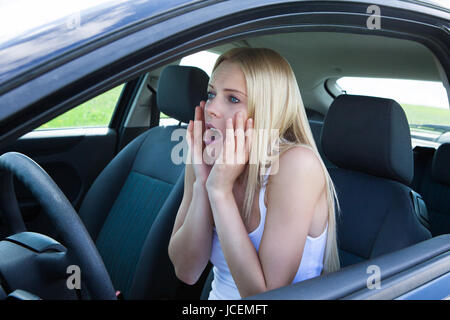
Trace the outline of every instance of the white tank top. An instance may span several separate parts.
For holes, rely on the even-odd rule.
[[[210,292],[208,299],[213,300],[223,299],[228,300],[234,300],[241,299],[240,295],[223,254],[215,227],[214,226],[213,231],[212,249],[210,261],[213,265],[214,278],[211,284],[212,289]],[[325,249],[328,224],[321,235],[315,238],[307,236],[300,265],[292,283],[294,283],[319,276],[323,268],[323,260]],[[267,179],[271,168],[269,168],[264,180],[266,180],[262,187],[259,194],[260,222],[257,228],[248,235],[257,251],[258,251],[264,229],[266,213],[266,208],[264,202],[264,197]]]

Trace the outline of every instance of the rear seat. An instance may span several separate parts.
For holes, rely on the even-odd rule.
[[[431,230],[433,237],[438,235],[450,233],[450,143],[444,143],[437,149],[426,147],[417,147],[414,149],[415,171],[415,175],[412,187],[421,194],[427,206],[429,215]]]

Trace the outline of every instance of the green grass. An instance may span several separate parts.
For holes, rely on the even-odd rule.
[[[47,129],[68,128],[91,127],[104,127],[108,126],[123,87],[123,85],[120,85],[74,108],[39,127],[37,130]],[[160,118],[170,118],[170,117],[160,112]]]
[[[123,85],[121,85],[104,93],[59,116],[38,128],[39,129],[69,128],[74,127],[104,127],[108,126],[118,99],[120,95]],[[446,125],[450,126],[450,110],[416,105],[405,104],[401,104],[406,114],[409,124],[423,124]],[[168,118],[170,117],[160,112],[160,118]]]
[[[39,129],[67,128],[80,127],[104,127],[108,126],[117,102],[119,98],[123,85],[120,85],[74,108],[50,121],[38,128]]]
[[[432,107],[427,107],[415,105],[405,104],[401,104],[406,114],[409,124],[424,124],[445,125],[450,126],[450,109],[444,109]]]

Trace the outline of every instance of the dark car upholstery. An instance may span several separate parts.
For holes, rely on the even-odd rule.
[[[174,146],[180,143],[180,135],[176,136],[176,141],[171,141],[172,134],[180,125],[155,127],[143,133],[127,145],[107,166],[97,178],[88,192],[80,209],[80,215],[97,246],[116,289],[121,291],[126,299],[172,298],[177,284],[177,280],[168,256],[167,249],[174,219],[183,195],[184,171],[184,164],[175,164],[171,157]],[[176,66],[169,66],[163,70],[158,84],[157,103],[160,110],[166,114],[184,123],[194,118],[194,108],[201,100],[205,100],[209,78],[205,72],[197,68]]]
[[[326,158],[336,165],[336,168],[328,168],[335,186],[342,213],[337,218],[338,245],[341,258],[341,265],[345,266],[392,252],[427,239],[432,236],[416,217],[408,186],[413,178],[413,159],[409,127],[403,109],[394,100],[371,97],[348,95],[341,95],[334,100],[326,116],[322,132],[322,147]]]
[[[436,149],[429,147],[415,147],[414,152],[416,165],[415,172],[415,177],[413,181],[413,187],[417,192],[421,194],[424,200],[427,205],[432,233],[433,237],[438,235],[450,233],[450,143],[444,143]]]
[[[323,151],[321,140],[323,125],[323,121],[319,120],[316,120],[308,118],[309,120],[309,125],[315,141],[317,148],[322,159],[322,160],[327,168],[335,167],[335,166],[332,162],[328,160]]]

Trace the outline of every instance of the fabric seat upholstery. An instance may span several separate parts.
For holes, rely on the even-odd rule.
[[[186,126],[177,126],[155,127],[141,134],[120,151],[118,155],[111,161],[96,179],[84,199],[79,214],[97,246],[116,289],[121,291],[126,299],[144,299],[173,298],[178,283],[167,253],[168,244],[174,220],[183,195],[184,163],[176,164],[171,157],[175,146],[180,143],[180,135],[175,135],[176,140],[172,142],[172,133]],[[194,118],[194,108],[201,100],[205,100],[209,78],[207,74],[198,68],[175,66],[169,66],[164,69],[160,77],[157,93],[157,105],[162,112],[184,123]],[[181,135],[186,132],[183,128]]]
[[[335,165],[327,159],[323,151],[321,143],[322,130],[323,126],[323,121],[310,119],[309,121],[309,125],[315,141],[320,157],[321,156],[322,160],[327,168],[335,167]]]
[[[422,196],[427,205],[432,233],[433,237],[444,234],[450,233],[450,143],[443,143],[436,149],[429,147],[416,147],[415,151],[417,163],[416,168],[416,175],[414,179],[414,187]]]
[[[420,222],[416,216],[410,194],[410,186],[413,176],[413,160],[409,127],[403,109],[394,100],[371,97],[350,95],[341,95],[334,100],[326,116],[322,132],[322,147],[326,157],[338,167],[328,169],[335,186],[341,210],[337,220],[338,246],[343,267],[395,251],[430,238],[431,234]]]
[[[433,187],[427,188],[425,199],[428,199],[430,210],[430,216],[431,228],[433,236],[450,233],[450,143],[445,143],[440,145],[433,156],[432,167],[432,172]]]

